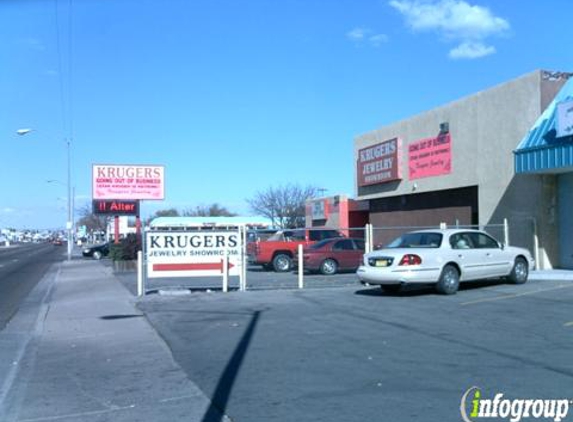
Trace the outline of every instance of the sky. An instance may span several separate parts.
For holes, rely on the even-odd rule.
[[[0,0],[0,228],[63,228],[67,220],[67,154],[69,145],[71,178],[77,211],[91,205],[92,164],[165,165],[165,200],[142,203],[142,218],[169,207],[183,210],[216,203],[240,215],[251,215],[246,200],[267,188],[295,184],[323,188],[326,195],[355,195],[353,144],[354,137],[540,69],[572,72],[573,4],[570,0],[443,0],[431,1],[403,0],[6,0]],[[16,131],[26,127],[34,130],[20,137]]]

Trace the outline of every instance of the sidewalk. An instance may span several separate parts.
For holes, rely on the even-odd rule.
[[[573,281],[573,270],[566,270],[554,269],[552,270],[535,270],[530,272],[529,276],[529,280],[552,280]]]
[[[53,267],[29,296],[17,314],[0,334],[0,421],[112,421],[116,422],[129,421],[207,421],[204,417],[211,403],[208,399],[173,360],[169,349],[147,321],[135,307],[135,299],[116,279],[109,268],[96,261],[72,260]],[[225,420],[218,415],[214,420]]]

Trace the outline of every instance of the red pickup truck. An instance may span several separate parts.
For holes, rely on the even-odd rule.
[[[282,230],[277,232],[266,240],[250,242],[247,245],[248,260],[250,264],[261,265],[266,269],[272,269],[277,272],[283,272],[290,271],[293,266],[292,260],[297,251],[298,245],[308,246],[324,239],[338,237],[344,237],[339,231],[332,229],[316,228],[318,229],[302,229]]]

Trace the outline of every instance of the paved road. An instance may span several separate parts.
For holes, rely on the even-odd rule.
[[[43,277],[53,263],[65,259],[66,248],[45,243],[29,243],[0,248],[0,330],[4,328],[7,323],[17,310],[21,302]]]
[[[456,296],[438,296],[430,289],[413,290],[397,295],[384,294],[379,289],[356,286],[323,289],[213,293],[195,293],[183,297],[149,296],[138,304],[171,348],[174,357],[188,375],[214,402],[214,406],[238,422],[279,421],[283,422],[440,421],[460,421],[460,398],[472,385],[482,388],[482,398],[492,398],[498,392],[509,398],[573,398],[573,342],[573,281],[531,281],[522,286],[491,283],[462,289]]]

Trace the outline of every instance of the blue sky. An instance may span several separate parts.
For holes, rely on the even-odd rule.
[[[76,194],[76,209],[91,202],[91,164],[164,164],[166,173],[166,200],[142,204],[143,216],[165,208],[185,209],[216,202],[235,212],[248,215],[245,199],[266,188],[289,183],[310,184],[327,189],[327,194],[354,195],[353,137],[539,69],[573,71],[572,26],[573,3],[568,0],[526,1],[447,0],[437,1],[391,0],[266,0],[1,0],[0,5],[0,134],[2,158],[0,165],[0,227],[64,227],[66,219],[66,139],[71,139],[72,181]],[[24,137],[15,134],[20,128],[35,129]],[[46,183],[52,178],[63,183]]]

